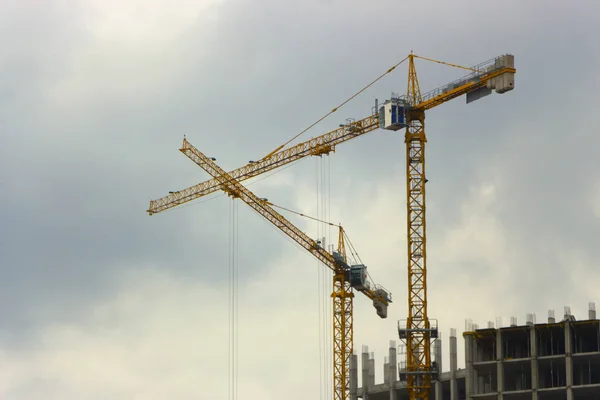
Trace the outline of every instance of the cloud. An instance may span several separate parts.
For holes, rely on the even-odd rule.
[[[30,399],[44,392],[44,398],[53,399],[85,398],[98,399],[108,396],[117,399],[145,398],[156,399],[167,397],[188,398],[200,396],[225,397],[227,392],[228,350],[228,291],[197,280],[184,279],[152,268],[144,268],[124,276],[115,295],[95,304],[84,317],[73,323],[48,325],[36,331],[31,343],[18,349],[5,349],[2,353],[2,380],[0,384],[0,396],[9,399]],[[318,390],[318,344],[314,298],[314,271],[288,259],[269,268],[269,273],[249,283],[242,282],[239,292],[239,393],[262,393],[269,398],[274,398],[276,390],[292,390],[298,399]],[[292,291],[282,293],[281,282],[297,280]],[[244,264],[240,263],[240,275],[247,275]]]
[[[218,194],[150,218],[144,212],[149,200],[209,178],[177,151],[183,135],[229,170],[276,148],[364,86],[414,49],[416,53],[469,66],[506,51],[517,55],[517,90],[503,96],[494,95],[467,106],[457,99],[427,114],[428,236],[430,316],[438,319],[445,339],[450,326],[461,329],[465,317],[481,323],[496,316],[522,315],[570,304],[575,312],[593,298],[598,230],[596,103],[593,90],[599,60],[593,36],[597,18],[592,1],[586,11],[554,2],[485,4],[429,2],[404,5],[389,0],[377,3],[303,2],[291,7],[275,0],[261,3],[232,0],[182,2],[176,7],[158,2],[80,2],[10,3],[2,18],[0,113],[4,124],[0,140],[0,250],[2,343],[3,389],[7,398],[80,398],[134,396],[149,398],[165,389],[183,398],[197,394],[199,376],[219,382],[225,380],[227,267],[231,202]],[[367,298],[355,300],[355,348],[367,343],[376,354],[378,381],[389,339],[396,339],[396,322],[406,316],[406,261],[403,133],[378,131],[339,146],[335,154],[321,160],[306,160],[248,187],[277,204],[342,223],[374,280],[391,290],[394,299],[388,320],[379,320]],[[319,390],[319,310],[326,306],[331,274],[245,206],[239,204],[240,259],[244,267],[241,321],[241,387],[264,399],[295,387],[306,396]],[[299,139],[304,140],[335,128],[347,118],[365,118],[376,100],[405,89],[406,69],[402,66]],[[461,71],[419,61],[418,72],[423,91],[460,77]],[[318,203],[316,176],[330,170],[331,200]],[[292,221],[314,238],[330,231],[290,215]],[[337,241],[333,228],[328,243]]]
[[[596,188],[593,192],[589,199],[589,203],[593,213],[597,218],[600,218],[600,184],[595,184]]]
[[[219,4],[224,1],[218,0],[187,0],[178,2],[175,7],[166,7],[163,1],[133,1],[124,2],[110,1],[106,2],[96,1],[86,1],[81,4],[81,15],[91,33],[96,37],[114,42],[126,40],[150,40],[155,41],[172,40],[188,29],[201,18],[205,22],[206,18],[215,18],[214,12]]]

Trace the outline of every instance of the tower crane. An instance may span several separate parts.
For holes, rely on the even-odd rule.
[[[401,380],[406,381],[410,399],[428,399],[432,381],[438,378],[438,366],[431,361],[431,340],[438,337],[437,324],[431,324],[427,313],[426,244],[425,167],[425,145],[427,141],[424,127],[425,111],[466,93],[466,102],[470,103],[490,94],[494,88],[497,93],[504,93],[514,88],[514,55],[504,55],[470,68],[444,63],[456,67],[470,70],[470,74],[460,79],[421,95],[414,60],[418,56],[411,54],[409,60],[408,88],[405,96],[392,96],[378,111],[381,128],[389,130],[397,130],[405,128],[406,164],[408,285],[408,317],[404,323],[400,321],[398,325],[399,338],[405,342],[407,350],[406,368],[399,371]]]
[[[348,265],[346,256],[343,227],[339,227],[338,251],[330,253],[323,248],[320,244],[308,236],[275,210],[266,199],[259,198],[216,164],[213,159],[206,156],[184,138],[183,145],[180,151],[217,180],[220,188],[231,197],[240,199],[312,254],[334,272],[332,297],[333,305],[333,333],[334,357],[333,361],[334,393],[335,399],[347,399],[349,395],[349,359],[353,350],[353,288],[371,299],[379,317],[387,319],[387,307],[392,301],[390,292],[380,285],[374,284],[369,278],[364,264]]]
[[[359,121],[348,120],[336,130],[283,150],[281,146],[259,161],[251,161],[246,165],[233,171],[229,175],[238,181],[248,179],[311,155],[323,155],[334,151],[337,145],[380,128],[395,131],[405,128],[406,166],[408,285],[408,316],[406,321],[400,321],[398,327],[399,337],[406,343],[407,351],[406,368],[400,372],[400,379],[406,382],[410,399],[428,399],[432,380],[437,376],[437,367],[431,360],[431,340],[437,338],[437,325],[429,323],[427,311],[426,258],[425,152],[426,137],[424,128],[425,112],[458,97],[465,95],[467,104],[493,93],[506,93],[514,88],[514,56],[509,54],[502,55],[469,68],[411,54],[407,58],[409,63],[407,95],[393,95],[380,106],[376,103],[371,115]],[[414,62],[415,58],[455,67],[469,71],[468,75],[425,93],[421,93]],[[213,179],[151,201],[147,211],[150,215],[161,212],[207,195],[220,189],[219,179]]]

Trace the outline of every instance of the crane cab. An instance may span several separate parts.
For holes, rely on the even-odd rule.
[[[354,265],[350,267],[350,283],[352,287],[358,290],[363,290],[368,289],[367,277],[366,266],[362,264],[358,265]]]
[[[405,108],[403,104],[397,101],[390,101],[388,100],[379,108],[378,113],[378,119],[380,128],[388,130],[396,131],[406,127],[407,126],[405,118]]]

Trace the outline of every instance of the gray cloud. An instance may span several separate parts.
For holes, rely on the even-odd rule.
[[[38,358],[49,326],[80,326],[82,343],[102,335],[85,316],[91,309],[129,292],[143,297],[146,282],[122,278],[149,268],[176,280],[213,288],[212,294],[193,298],[199,304],[220,307],[214,293],[226,293],[229,202],[218,196],[148,218],[144,211],[151,199],[209,178],[177,150],[183,135],[229,170],[263,155],[283,143],[410,52],[462,64],[474,64],[504,52],[516,54],[517,90],[466,106],[461,98],[432,111],[427,115],[430,295],[431,315],[439,317],[443,328],[462,327],[462,318],[487,319],[594,300],[594,289],[580,282],[596,274],[598,223],[591,206],[598,182],[596,100],[598,53],[592,41],[598,13],[593,12],[594,2],[580,2],[590,9],[545,2],[547,12],[539,13],[541,2],[489,4],[467,2],[402,5],[390,1],[349,7],[338,2],[303,2],[290,7],[280,2],[225,1],[200,10],[186,3],[198,16],[161,17],[160,5],[151,5],[158,16],[141,15],[129,24],[110,19],[108,8],[86,4],[31,6],[15,2],[2,20],[0,111],[3,121],[0,166],[0,276],[0,346],[15,356],[29,351],[32,365],[50,365],[53,359]],[[395,320],[405,314],[404,142],[402,133],[379,131],[342,145],[323,165],[331,164],[331,219],[344,224],[375,279],[393,291],[395,301],[391,319],[378,322],[367,299],[356,300],[356,345],[369,342],[381,354],[395,335]],[[255,283],[279,269],[307,267],[308,278],[315,263],[241,203],[239,207],[243,284],[257,291],[246,293],[281,325],[294,325],[275,299],[283,295],[286,307],[308,315],[294,277],[276,275],[265,287]],[[248,187],[276,203],[316,215],[316,177],[318,161],[313,158]],[[334,129],[348,117],[360,119],[368,115],[375,100],[405,89],[406,69],[405,64],[299,140]],[[423,92],[461,76],[458,70],[417,61]],[[120,320],[103,319],[99,324],[120,326],[124,334],[106,346],[117,348],[141,323],[133,314]],[[43,370],[25,377],[24,388],[53,374]],[[82,395],[69,385],[55,390],[59,398]],[[316,224],[289,217],[314,237]],[[12,389],[6,398],[29,399],[37,395]],[[513,292],[501,305],[486,295]],[[81,346],[82,355],[96,356]],[[548,290],[560,282],[562,291]],[[134,309],[152,312],[138,304]],[[307,345],[298,352],[315,350]]]

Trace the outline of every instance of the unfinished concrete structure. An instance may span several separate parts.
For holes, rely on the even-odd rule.
[[[534,314],[527,314],[525,325],[518,325],[516,318],[511,318],[510,326],[495,328],[491,321],[486,329],[479,329],[476,325],[468,323],[463,334],[465,345],[465,369],[457,369],[457,338],[453,329],[450,336],[450,371],[440,373],[440,379],[434,383],[430,400],[484,400],[495,399],[518,400],[600,400],[600,322],[596,317],[595,305],[590,303],[587,319],[578,321],[571,313],[569,307],[565,307],[564,317],[558,321],[554,318],[554,312],[550,310],[547,322],[536,323]],[[408,400],[405,384],[398,379],[398,372],[404,365],[396,361],[398,350],[392,340],[384,366],[384,383],[375,384],[375,360],[364,346],[361,359],[362,387],[357,387],[358,373],[358,355],[353,355],[351,359],[351,400],[359,398],[366,400]],[[441,340],[437,339],[434,348],[435,359],[441,367]]]
[[[375,362],[373,354],[369,354],[367,346],[363,346],[361,358],[361,371],[362,387],[357,387],[358,375],[358,358],[356,354],[351,356],[350,365],[350,400],[361,398],[365,400],[397,400],[408,399],[406,384],[399,380],[399,373],[405,366],[405,361],[397,362],[397,355],[404,356],[402,349],[398,350],[395,341],[390,341],[389,350],[389,356],[385,358],[384,369],[384,382],[375,384]],[[465,398],[465,381],[467,370],[457,368],[457,340],[456,333],[453,328],[449,339],[450,345],[450,371],[439,373],[439,379],[432,384],[431,400],[451,399],[456,400]],[[436,339],[433,350],[434,359],[441,367],[442,355],[442,339]]]

